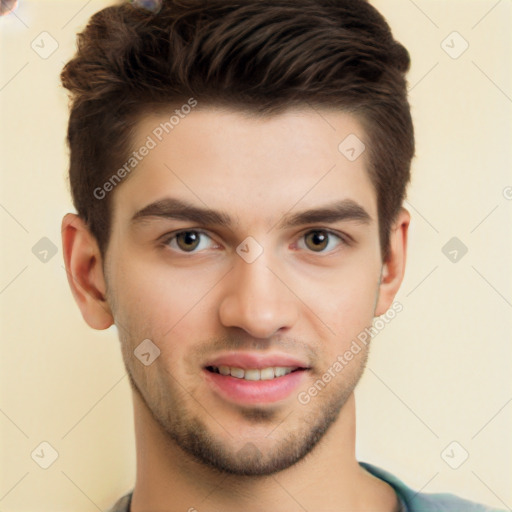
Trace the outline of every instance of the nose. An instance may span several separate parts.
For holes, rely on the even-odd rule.
[[[220,320],[224,326],[241,328],[253,337],[258,338],[268,338],[282,331],[289,329],[295,324],[299,315],[299,307],[298,300],[288,287],[286,281],[280,276],[277,268],[264,253],[250,264],[241,258],[236,258],[233,270],[226,276],[229,280],[220,302],[219,311]]]

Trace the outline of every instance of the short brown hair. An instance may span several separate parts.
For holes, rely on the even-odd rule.
[[[365,0],[163,0],[159,11],[155,12],[127,3],[106,8],[93,15],[84,31],[78,34],[78,52],[64,67],[60,79],[72,98],[67,138],[70,150],[70,184],[75,207],[97,240],[102,255],[107,250],[112,215],[110,194],[100,201],[92,192],[109,178],[130,152],[134,130],[141,114],[156,108],[165,108],[193,97],[203,105],[226,106],[257,115],[277,114],[290,107],[307,105],[337,109],[355,114],[365,129],[370,165],[368,171],[377,195],[381,257],[387,258],[391,224],[402,206],[414,151],[414,137],[405,77],[411,63],[407,50],[395,40],[384,17]]]

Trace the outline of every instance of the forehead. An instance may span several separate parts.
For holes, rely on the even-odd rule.
[[[376,201],[375,192],[367,171],[368,159],[366,150],[354,159],[352,148],[358,153],[368,141],[361,125],[353,115],[337,111],[305,109],[292,109],[280,114],[263,117],[252,116],[238,111],[198,106],[187,114],[175,115],[175,108],[141,117],[134,134],[132,148],[139,153],[137,164],[123,183],[115,190],[113,201],[115,216],[127,217],[148,204],[172,195],[199,204],[234,212],[234,216],[240,219],[270,223],[279,215],[299,205],[304,208],[342,199],[351,199],[363,205],[372,217],[376,218]],[[151,149],[141,151],[144,146]]]

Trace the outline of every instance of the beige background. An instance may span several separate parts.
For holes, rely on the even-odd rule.
[[[405,309],[375,338],[367,371],[358,390],[358,457],[393,472],[411,486],[424,492],[448,491],[501,508],[512,507],[512,449],[511,326],[512,292],[510,268],[512,215],[511,136],[511,1],[373,0],[387,18],[397,38],[410,50],[413,63],[409,77],[410,95],[417,136],[417,151],[407,205],[413,216],[405,281],[397,297]],[[58,78],[62,66],[74,51],[74,36],[91,14],[109,3],[101,0],[54,1],[23,1],[14,15],[0,19],[0,145],[1,157],[0,228],[2,236],[0,287],[1,326],[0,391],[0,511],[88,511],[105,510],[134,483],[134,440],[130,392],[114,329],[97,333],[86,326],[71,296],[63,268],[60,234],[61,216],[72,209],[66,183],[67,155],[65,144],[67,100]],[[47,469],[40,468],[30,455],[45,440],[58,452],[58,459]],[[468,247],[468,253],[454,264],[441,249],[454,235]],[[44,264],[32,253],[32,247],[46,236],[59,251]],[[465,449],[470,457],[457,469],[450,468],[440,454],[454,440],[461,446],[447,452],[453,462]],[[32,41],[50,51],[52,36],[59,48],[45,60],[31,48]],[[464,42],[450,33],[457,31],[470,45],[456,60],[447,54],[441,44],[453,54]]]

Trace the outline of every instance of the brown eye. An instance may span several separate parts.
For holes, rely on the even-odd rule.
[[[313,231],[305,235],[305,239],[307,247],[314,251],[320,251],[324,250],[327,245],[328,241],[328,236],[325,232],[321,231]]]
[[[188,229],[169,234],[163,239],[163,244],[177,253],[185,253],[194,254],[202,252],[209,249],[218,249],[219,247],[208,233],[200,230]]]
[[[184,231],[176,235],[176,241],[179,248],[187,252],[195,250],[199,243],[200,237],[199,233],[194,231]]]
[[[330,244],[331,246],[334,239],[334,247],[331,247],[332,250],[337,245],[336,242],[343,243],[344,241],[341,237],[335,234],[325,230],[312,230],[304,235],[304,239],[306,248],[314,252],[330,252],[325,250]]]
[[[177,233],[166,242],[166,244],[174,248],[178,248],[180,251],[189,252],[193,252],[197,248],[200,243],[203,233],[196,231],[183,231],[178,233]]]

